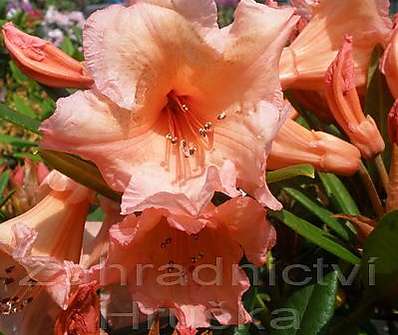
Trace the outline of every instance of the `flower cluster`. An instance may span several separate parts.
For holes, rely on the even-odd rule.
[[[257,266],[262,266],[276,241],[276,232],[267,218],[267,209],[281,210],[281,203],[271,194],[265,179],[266,170],[283,168],[293,164],[308,163],[321,170],[350,176],[357,171],[362,158],[370,160],[384,150],[385,144],[374,120],[363,113],[360,96],[373,48],[378,44],[388,46],[384,69],[394,73],[394,36],[387,10],[388,0],[352,0],[294,1],[301,18],[293,6],[264,5],[251,0],[239,1],[232,24],[222,29],[217,25],[217,6],[213,0],[134,0],[127,6],[113,5],[92,14],[83,26],[84,62],[77,62],[48,42],[24,33],[8,22],[3,28],[5,44],[14,60],[27,75],[48,86],[78,88],[77,92],[58,100],[55,113],[41,124],[41,149],[71,154],[93,163],[112,192],[122,195],[119,203],[101,198],[105,219],[91,235],[92,223],[85,223],[89,207],[94,201],[94,192],[53,171],[43,180],[41,200],[24,214],[0,225],[0,313],[8,316],[0,320],[0,329],[21,334],[39,334],[50,325],[56,334],[99,334],[97,288],[128,287],[131,299],[144,315],[154,314],[162,308],[169,308],[178,320],[177,331],[181,334],[196,334],[196,329],[209,327],[213,319],[224,325],[248,323],[252,320],[241,301],[250,284],[247,275],[239,265],[244,258]],[[295,121],[298,112],[284,99],[282,87],[301,97],[307,104],[320,106],[319,112],[336,121],[351,143],[323,131],[312,131]],[[65,15],[50,9],[46,15],[46,24],[67,27],[84,22],[80,15]],[[36,312],[44,302],[49,306],[45,314]],[[24,320],[16,331],[16,319],[22,312]],[[221,194],[224,201],[215,205],[215,197]]]

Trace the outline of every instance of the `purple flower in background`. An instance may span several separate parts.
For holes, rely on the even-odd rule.
[[[7,5],[7,16],[8,18],[13,16],[16,12],[21,11],[28,13],[28,14],[34,11],[34,10],[31,3],[30,4],[29,0],[10,0]]]
[[[57,46],[60,46],[64,40],[65,36],[69,36],[72,40],[76,40],[75,32],[74,29],[83,27],[85,20],[83,13],[79,11],[65,12],[58,11],[55,7],[51,6],[46,12],[42,25],[44,33],[44,37],[50,41]]]

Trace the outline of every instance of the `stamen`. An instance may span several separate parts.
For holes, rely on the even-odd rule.
[[[226,114],[227,113],[223,112],[219,114],[218,113],[217,119],[220,120],[224,120],[226,118]]]
[[[189,97],[185,96],[178,96],[175,91],[171,91],[167,96],[168,102],[164,108],[163,112],[167,114],[169,131],[166,135],[166,146],[165,161],[163,165],[166,169],[170,169],[170,163],[171,159],[175,158],[175,182],[184,182],[186,178],[190,177],[192,172],[199,169],[203,170],[205,162],[205,150],[211,150],[214,141],[213,130],[213,122],[208,120],[203,120],[192,105]],[[220,113],[217,118],[220,120],[226,117],[225,113]],[[192,157],[195,157],[194,170],[191,169]]]

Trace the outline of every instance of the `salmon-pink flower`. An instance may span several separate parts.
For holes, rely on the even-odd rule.
[[[93,81],[86,73],[83,65],[50,43],[37,37],[29,35],[19,30],[11,23],[6,23],[3,27],[3,35],[6,48],[21,70],[28,76],[47,86],[54,87],[88,88],[92,85]]]
[[[80,256],[83,236],[84,224],[92,196],[90,191],[53,171],[47,178],[45,182],[50,191],[37,205],[27,212],[0,225],[0,313],[3,319],[7,319],[11,315],[22,315],[23,321],[19,326],[19,334],[39,334],[32,331],[37,325],[31,325],[37,321],[29,316],[37,315],[37,310],[28,307],[35,301],[44,299],[42,295],[47,291],[55,302],[62,308],[66,307],[71,286],[78,279],[79,269],[73,262],[78,263]],[[35,304],[36,308],[44,307]],[[1,322],[0,327],[4,327]]]
[[[398,97],[398,27],[397,23],[398,17],[396,16],[394,20],[394,30],[390,41],[385,51],[380,66],[381,70],[385,76],[389,87],[391,92],[396,100]]]
[[[263,265],[266,259],[267,252],[275,243],[275,229],[265,220],[265,210],[253,199],[239,197],[231,200],[218,207],[211,205],[197,218],[175,215],[161,209],[147,209],[139,216],[132,215],[110,229],[110,245],[107,262],[92,268],[88,273],[88,280],[98,280],[101,285],[128,284],[132,295],[143,313],[152,314],[161,307],[170,308],[179,320],[178,328],[182,334],[189,333],[195,334],[195,329],[209,326],[210,319],[215,318],[222,324],[238,324],[250,321],[250,317],[243,307],[241,300],[243,294],[249,287],[249,282],[243,270],[238,267],[244,253],[248,260],[258,266]]]
[[[80,91],[69,97],[58,101],[56,114],[42,124],[43,140],[42,144],[45,148],[77,154],[97,165],[110,185],[117,191],[126,191],[121,208],[125,214],[151,207],[165,207],[189,215],[197,215],[216,190],[235,196],[239,195],[235,185],[256,196],[262,203],[274,208],[280,208],[279,202],[270,194],[264,180],[265,162],[273,139],[287,111],[282,100],[278,76],[278,61],[280,53],[296,21],[292,9],[273,9],[252,0],[241,1],[237,9],[234,23],[227,29],[218,29],[216,5],[213,1],[194,1],[138,0],[128,8],[116,5],[94,13],[88,20],[84,29],[84,50],[88,71],[95,80],[96,90]]]
[[[306,89],[319,91],[323,89],[323,81],[324,75],[329,65],[335,57],[344,39],[344,35],[348,33],[354,37],[354,64],[356,76],[355,86],[365,86],[368,67],[372,51],[377,44],[385,45],[391,33],[392,23],[389,17],[389,0],[352,0],[348,1],[334,0],[323,0],[313,7],[313,15],[310,21],[290,46],[286,47],[283,51],[280,63],[280,78],[284,88]]]
[[[358,147],[363,157],[367,159],[372,158],[384,150],[385,145],[382,137],[373,118],[369,115],[365,116],[363,112],[358,94],[355,85],[354,63],[352,53],[352,37],[347,35],[341,48],[336,58],[330,66],[325,77],[325,92],[327,101],[334,118],[350,139],[353,144]]]
[[[273,143],[272,150],[267,163],[268,169],[277,169],[287,167],[291,165],[306,163],[312,165],[319,170],[344,175],[352,175],[359,169],[360,159],[360,152],[356,147],[332,135],[318,131],[311,131],[289,118],[282,127]]]

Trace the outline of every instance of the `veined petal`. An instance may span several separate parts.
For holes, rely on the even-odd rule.
[[[115,5],[94,13],[87,21],[84,31],[84,49],[87,66],[99,91],[121,107],[128,109],[137,109],[145,105],[145,117],[153,113],[159,113],[166,102],[166,95],[173,89],[178,91],[178,87],[174,87],[181,77],[187,75],[194,79],[197,75],[198,71],[208,67],[212,68],[214,63],[217,59],[217,55],[204,41],[185,18],[173,10],[147,3],[139,2],[128,8]],[[152,102],[155,111],[148,109],[148,101]],[[191,81],[191,85],[196,85],[195,81]]]
[[[321,90],[323,85],[323,76],[329,65],[335,57],[344,39],[345,33],[353,36],[354,61],[356,78],[355,86],[362,86],[366,84],[367,71],[372,51],[377,44],[385,45],[391,33],[392,22],[388,14],[389,0],[354,0],[350,1],[330,0],[321,0],[319,4],[314,7],[313,16],[311,20],[290,46],[285,48],[281,58],[280,66],[282,86],[291,88],[315,90]]]
[[[219,222],[223,222],[227,226],[232,236],[242,247],[248,260],[258,266],[262,266],[266,262],[267,253],[274,245],[276,241],[276,232],[272,225],[266,219],[266,213],[263,207],[254,200],[245,196],[245,198],[235,198],[216,208],[215,212],[215,216]]]
[[[117,283],[128,284],[133,295],[143,313],[150,314],[162,307],[170,308],[179,320],[178,328],[186,332],[194,332],[195,328],[208,326],[209,320],[213,317],[223,324],[240,324],[252,320],[244,309],[241,301],[243,293],[248,289],[249,283],[245,274],[238,266],[244,250],[250,258],[258,262],[264,259],[262,252],[266,253],[266,249],[272,245],[267,238],[259,240],[252,250],[247,243],[251,236],[249,224],[242,229],[235,224],[243,216],[249,217],[255,208],[252,224],[262,226],[265,222],[263,209],[253,207],[256,201],[250,200],[241,202],[234,202],[219,210],[209,209],[203,218],[207,223],[195,233],[176,226],[168,220],[168,211],[152,209],[146,210],[138,217],[133,215],[128,217],[121,223],[112,227],[110,231],[111,240],[108,259],[104,264],[92,269],[92,279],[101,278],[103,286]],[[262,227],[261,229],[269,237],[273,236]],[[224,236],[222,245],[218,242],[220,236]],[[222,285],[217,284],[218,280],[222,281]]]
[[[6,47],[17,64],[24,73],[35,80],[51,87],[62,87],[87,88],[91,87],[93,81],[90,77],[86,75],[83,65],[50,43],[37,37],[29,35],[19,30],[11,23],[6,23],[3,27],[3,35]]]

